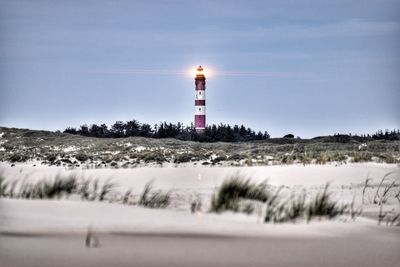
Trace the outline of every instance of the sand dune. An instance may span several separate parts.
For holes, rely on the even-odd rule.
[[[205,214],[201,216],[188,213],[168,210],[153,210],[116,204],[68,201],[30,200],[1,200],[0,239],[0,266],[14,267],[33,266],[193,266],[379,266],[395,266],[400,260],[398,252],[400,245],[400,228],[377,226],[375,221],[360,218],[355,222],[344,223],[340,220],[292,224],[282,224],[274,225],[257,223],[255,217],[230,213],[221,215]],[[88,225],[92,225],[96,236],[100,242],[100,248],[85,248],[85,236]]]
[[[376,220],[360,217],[354,222],[345,217],[340,217],[332,221],[319,221],[278,224],[264,224],[257,213],[250,215],[229,213],[210,214],[205,207],[202,213],[190,213],[187,199],[183,199],[184,205],[177,209],[156,210],[116,203],[82,201],[74,197],[70,199],[49,200],[0,199],[0,266],[12,267],[17,266],[162,266],[297,266],[396,266],[400,261],[400,227],[378,226]],[[215,168],[190,166],[182,168],[91,169],[77,169],[71,170],[58,167],[36,166],[29,164],[18,164],[13,167],[1,162],[0,168],[7,179],[34,179],[51,178],[58,174],[74,174],[88,178],[97,178],[102,181],[111,178],[118,184],[117,191],[133,188],[136,193],[142,192],[144,184],[154,178],[156,188],[164,190],[173,189],[184,196],[203,193],[203,201],[208,201],[215,188],[227,177],[238,172],[256,181],[263,181],[267,178],[271,185],[285,185],[289,191],[302,187],[314,193],[327,182],[331,182],[334,196],[342,201],[348,201],[357,192],[358,205],[361,185],[368,175],[376,182],[388,172],[400,172],[398,165],[368,163],[340,165],[296,165],[237,168],[219,167]],[[85,248],[85,239],[89,225],[100,242],[100,248]],[[390,212],[398,212],[398,205],[390,204],[384,208]],[[377,205],[364,207],[376,218]]]

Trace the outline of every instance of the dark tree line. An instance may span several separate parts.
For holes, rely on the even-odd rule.
[[[89,126],[85,124],[77,128],[68,127],[63,131],[66,133],[81,135],[90,137],[105,138],[117,138],[138,136],[152,138],[174,138],[187,141],[216,142],[220,141],[225,142],[238,142],[270,139],[270,135],[265,131],[264,133],[255,131],[242,125],[237,125],[231,126],[226,124],[212,125],[207,126],[205,130],[201,135],[197,133],[193,125],[187,126],[181,123],[177,124],[162,122],[153,126],[145,123],[141,123],[136,120],[126,121],[128,122],[119,121],[115,122],[110,128],[105,124],[98,125],[94,124]],[[337,142],[346,143],[352,140],[363,142],[377,140],[400,140],[400,130],[384,131],[380,130],[373,134],[363,134],[359,135],[345,134],[338,134],[328,137],[317,137],[313,139],[325,138],[327,142]],[[283,137],[293,139],[295,135],[289,134]]]
[[[335,134],[333,137],[334,141],[344,143],[352,141],[350,140],[355,140],[361,142],[371,141],[376,140],[386,140],[391,141],[400,140],[400,130],[398,129],[396,130],[391,130],[393,131],[386,130],[384,131],[380,130],[378,131],[374,134],[370,134],[352,135],[351,133],[347,135],[339,134]]]
[[[224,124],[215,125],[215,124],[207,126],[205,130],[202,134],[197,133],[193,125],[186,126],[181,123],[176,124],[163,122],[152,126],[145,123],[141,123],[136,120],[132,120],[127,122],[117,121],[109,128],[104,124],[99,125],[93,124],[89,126],[85,124],[80,126],[78,129],[69,127],[64,130],[65,133],[76,134],[90,137],[105,138],[117,138],[139,136],[153,138],[173,138],[190,141],[212,142],[216,142],[220,141],[225,142],[235,142],[261,140],[269,139],[270,135],[265,130],[264,134],[260,131],[256,133],[255,131],[242,125],[236,125],[232,126]]]
[[[362,135],[362,137],[366,138],[370,138],[373,140],[400,140],[400,130],[398,129],[396,130],[391,130],[393,131],[385,130],[384,132],[381,130],[377,131],[374,135],[373,133],[372,136],[366,135]]]

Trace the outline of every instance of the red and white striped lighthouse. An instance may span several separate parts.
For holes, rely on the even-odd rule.
[[[200,65],[197,69],[196,73],[195,82],[195,117],[194,121],[195,128],[198,133],[200,133],[204,132],[206,124],[205,95],[205,87],[206,81],[205,83],[206,78],[205,77],[203,68]]]

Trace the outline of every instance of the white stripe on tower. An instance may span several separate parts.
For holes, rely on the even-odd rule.
[[[196,100],[205,100],[205,90],[196,90]]]
[[[195,106],[195,115],[204,115],[204,117],[206,113],[205,109],[207,108],[204,106]]]

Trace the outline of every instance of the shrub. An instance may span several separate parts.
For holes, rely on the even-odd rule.
[[[200,196],[197,196],[196,199],[194,199],[191,203],[190,207],[191,213],[193,213],[201,211],[202,207],[202,202]]]
[[[320,152],[316,158],[316,162],[314,163],[318,164],[322,164],[322,165],[326,164],[326,163],[328,160],[327,154],[322,152],[321,153]]]
[[[35,199],[47,199],[60,198],[64,196],[68,196],[75,192],[77,188],[77,181],[76,177],[72,175],[67,177],[63,177],[58,175],[53,179],[43,179],[38,181],[34,183],[23,181],[19,187],[18,197],[22,198]],[[14,189],[17,181],[13,184],[12,189],[10,188],[8,196],[12,198],[14,195]]]
[[[318,193],[315,197],[309,204],[306,209],[306,213],[307,221],[310,221],[312,217],[317,216],[319,217],[326,216],[329,218],[332,218],[341,215],[345,212],[347,206],[339,207],[337,202],[331,199],[331,195],[328,191],[329,183],[327,183],[322,191]]]
[[[163,154],[159,153],[148,153],[144,158],[144,160],[146,163],[151,162],[156,162],[160,164],[166,161],[166,159]]]
[[[215,164],[220,162],[223,161],[227,160],[226,156],[218,156],[212,160],[212,163]]]
[[[292,134],[286,134],[286,135],[282,137],[284,138],[294,138],[294,135]]]
[[[300,160],[302,164],[306,165],[307,164],[311,164],[312,161],[310,157],[304,154],[301,158]]]
[[[186,153],[182,154],[178,154],[174,160],[174,163],[183,163],[190,162],[192,160],[193,156],[193,155],[189,153]]]
[[[306,209],[306,193],[305,191],[301,191],[303,192],[296,197],[295,195],[292,195],[290,200],[288,203],[287,214],[288,220],[294,221],[295,220],[303,215]]]
[[[248,202],[250,203],[245,203],[243,206],[241,211],[244,213],[248,214],[249,215],[253,213],[255,209],[254,204],[255,203]]]
[[[306,218],[308,222],[314,217],[325,217],[332,218],[345,213],[348,208],[347,204],[340,207],[336,201],[332,200],[329,192],[328,191],[329,184],[326,184],[323,190],[316,195],[307,205],[306,200],[306,192],[302,191],[298,196],[292,194],[288,200],[281,201],[279,197],[280,188],[267,203],[267,207],[265,219],[265,222],[281,222],[294,221],[298,218]],[[355,214],[351,213],[351,217],[353,218],[360,213]]]
[[[77,186],[76,179],[73,175],[67,178],[62,177],[58,175],[53,179],[55,180],[43,180],[35,185],[34,188],[36,194],[33,194],[32,198],[55,198],[55,197],[59,198],[63,196],[64,195],[68,195],[72,193],[76,187]]]
[[[24,162],[30,158],[25,154],[18,153],[14,153],[9,156],[9,161],[12,162]]]
[[[284,155],[281,160],[281,163],[284,164],[292,164],[294,161],[293,155]]]
[[[113,183],[109,180],[107,180],[102,186],[99,195],[99,201],[101,201],[105,200],[106,196],[111,193],[113,189],[116,185],[117,184]]]
[[[46,160],[52,163],[57,159],[57,156],[54,154],[50,154],[46,156]]]
[[[379,160],[384,162],[390,164],[398,163],[398,161],[395,156],[392,155],[388,153],[383,153],[385,154],[379,154]]]
[[[129,204],[129,201],[131,197],[132,191],[132,189],[128,189],[125,193],[122,199],[122,203],[125,204]]]
[[[0,176],[0,198],[6,196],[6,192],[8,187],[8,184],[5,179],[1,174]]]
[[[356,163],[361,162],[367,162],[372,160],[372,154],[367,152],[357,152],[355,153],[354,153],[351,161]]]
[[[93,201],[96,200],[98,193],[99,184],[99,180],[97,179],[96,178],[93,182],[92,188],[91,195],[89,198],[89,200]]]
[[[246,158],[246,156],[242,154],[234,154],[228,158],[230,159],[228,160],[241,160]]]
[[[90,188],[90,180],[88,179],[86,180],[82,179],[78,190],[78,194],[80,194],[81,198],[81,200],[87,200],[89,199],[90,191],[89,186]]]
[[[283,187],[281,185],[276,191],[268,200],[266,204],[266,212],[264,220],[266,222],[274,221],[273,222],[282,220],[278,217],[281,217],[282,209],[282,205],[279,205],[279,196],[281,191]]]
[[[265,183],[256,184],[251,182],[250,179],[245,179],[237,174],[226,180],[225,180],[219,189],[216,195],[214,194],[212,198],[211,207],[211,212],[221,212],[226,210],[239,211],[239,199],[249,199],[256,200],[264,202],[268,200],[269,196],[266,186],[268,185]]]
[[[331,160],[338,161],[345,161],[347,160],[347,156],[341,153],[334,153],[331,158]]]
[[[171,198],[171,191],[164,193],[160,190],[156,191],[152,191],[152,187],[153,181],[151,181],[146,184],[144,189],[140,197],[139,201],[139,205],[150,208],[165,208],[170,204]]]
[[[68,164],[72,164],[71,160],[67,158],[61,158],[61,161]]]
[[[78,153],[75,157],[78,161],[83,162],[87,161],[89,158],[89,156],[84,153],[80,152],[81,153]]]

